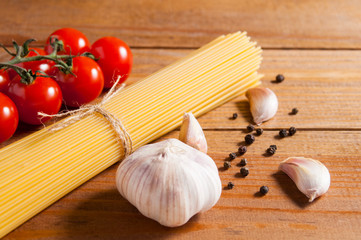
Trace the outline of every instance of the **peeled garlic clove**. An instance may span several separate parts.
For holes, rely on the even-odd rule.
[[[250,110],[252,114],[254,122],[258,125],[262,124],[262,122],[266,121],[274,117],[277,112],[278,108],[278,101],[277,97],[273,91],[268,88],[264,88],[258,87],[257,88],[253,88],[249,89],[246,93],[246,97],[249,99],[250,105]]]
[[[180,140],[185,143],[192,147],[205,153],[207,153],[207,144],[205,136],[201,127],[199,123],[196,119],[192,113],[185,113],[183,117],[183,121],[180,129],[179,140]]]
[[[221,182],[218,173],[217,167],[213,160],[206,154],[191,147],[176,139],[169,139],[161,142],[146,145],[140,148],[120,163],[116,175],[116,179],[117,187],[121,195],[137,208],[142,214],[157,221],[162,225],[172,227],[183,225],[196,213],[206,211],[215,205],[221,194]]]
[[[316,198],[327,192],[329,188],[330,184],[330,175],[328,170],[320,161],[309,158],[299,157],[290,157],[285,160],[280,164],[279,169],[286,173],[295,183],[300,191],[306,195],[309,199],[309,202],[311,202]]]

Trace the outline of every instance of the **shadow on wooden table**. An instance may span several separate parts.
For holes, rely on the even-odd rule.
[[[253,121],[252,115],[250,111],[250,106],[248,100],[244,99],[240,101],[238,101],[237,100],[236,105],[239,110],[241,114],[241,117],[245,119],[248,123],[253,124],[254,124]]]
[[[200,226],[197,222],[198,215],[191,218],[188,223],[180,227],[172,228],[165,227],[154,221],[142,215],[138,210],[119,194],[116,188],[95,194],[92,198],[82,202],[78,207],[68,215],[64,224],[65,239],[150,239],[154,238],[158,239],[162,239],[174,234],[178,235],[184,233],[200,230]]]
[[[312,202],[310,203],[307,198],[303,193],[299,191],[295,183],[284,173],[281,171],[275,172],[272,176],[276,181],[281,188],[284,193],[299,207],[301,208],[305,208],[309,206],[318,200],[319,199],[316,199]]]

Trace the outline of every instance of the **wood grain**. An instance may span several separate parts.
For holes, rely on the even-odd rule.
[[[361,184],[360,178],[361,164],[361,60],[361,16],[360,12],[361,2],[356,0],[334,1],[321,0],[317,1],[261,0],[248,1],[226,0],[222,1],[210,0],[157,1],[145,0],[120,1],[112,0],[96,1],[40,0],[32,1],[12,0],[1,2],[0,12],[1,16],[0,42],[10,46],[13,39],[20,43],[29,38],[37,38],[36,45],[43,46],[48,35],[56,29],[64,27],[74,27],[85,33],[91,42],[103,36],[111,35],[121,38],[131,46],[134,54],[134,67],[128,85],[175,61],[200,46],[220,35],[240,30],[245,31],[264,49],[264,58],[260,71],[264,75],[263,86],[271,88],[278,96],[280,105],[276,117],[261,126],[266,130],[248,149],[244,156],[248,159],[249,176],[242,178],[237,174],[240,168],[236,165],[240,158],[233,161],[230,169],[225,171],[222,166],[229,153],[237,150],[246,135],[244,129],[252,120],[245,97],[241,96],[199,118],[209,143],[209,153],[218,166],[223,187],[231,180],[236,186],[231,190],[223,190],[220,200],[210,211],[195,216],[184,226],[177,228],[166,228],[140,214],[136,208],[119,195],[115,187],[115,174],[117,166],[113,166],[66,196],[9,234],[4,239],[187,239],[357,239],[361,236]],[[310,204],[286,175],[278,171],[278,163],[291,155],[311,157],[322,161],[331,172],[331,187],[325,195]],[[0,144],[0,148],[33,132],[39,128],[21,125],[14,137]],[[295,136],[282,139],[277,138],[278,129],[295,126],[299,129]],[[277,154],[271,156],[266,155],[265,150],[272,144],[278,144]],[[257,191],[261,185],[270,186],[270,192],[262,198]],[[285,74],[286,80],[280,84],[272,83],[278,73]],[[294,106],[300,111],[295,117],[288,114]],[[228,119],[235,111],[240,115],[236,121]],[[163,138],[178,137],[178,132],[174,131]],[[0,62],[8,58],[0,50]]]
[[[261,44],[263,48],[361,48],[361,37],[359,33],[361,30],[359,10],[361,6],[361,2],[356,0],[334,1],[323,0],[315,1],[309,0],[298,2],[286,0],[257,0],[251,1],[225,0],[221,1],[213,0],[195,0],[171,1],[136,0],[128,1],[104,0],[100,3],[96,0],[73,1],[63,0],[38,0],[30,2],[23,0],[12,1],[2,1],[0,11],[2,22],[0,30],[0,42],[10,44],[13,39],[21,42],[29,38],[37,38],[40,44],[44,42],[49,34],[58,28],[67,27],[77,28],[86,34],[91,42],[103,36],[110,35],[122,38],[133,47],[198,47],[208,42],[219,35],[240,30],[249,32],[250,36]]]
[[[358,105],[361,101],[361,51],[342,50],[344,51],[320,50],[263,50],[263,60],[260,71],[265,75],[262,81],[264,87],[269,87],[276,93],[279,99],[279,109],[275,118],[263,124],[262,129],[276,129],[287,128],[293,125],[300,129],[341,129],[361,130],[361,109]],[[243,129],[252,122],[248,101],[244,96],[241,96],[206,114],[199,119],[200,123],[204,129]],[[133,49],[134,57],[134,68],[127,83],[131,84],[172,63],[191,52],[193,50],[177,49]],[[35,131],[43,126],[37,127],[25,125],[21,125],[14,137],[0,145],[2,147]],[[278,73],[283,73],[287,80],[277,85],[273,80]],[[8,57],[3,50],[0,54],[0,61],[6,61]],[[289,114],[293,107],[299,108],[299,113],[294,116]],[[234,113],[238,113],[240,117],[236,120],[228,119]]]
[[[357,239],[361,234],[361,182],[359,178],[361,163],[359,150],[361,146],[361,133],[345,131],[299,131],[292,137],[276,139],[277,131],[267,131],[254,142],[244,156],[248,159],[248,167],[251,173],[245,178],[240,178],[237,174],[240,168],[235,164],[240,161],[240,157],[233,161],[230,170],[222,170],[223,162],[231,151],[235,151],[245,134],[240,131],[210,131],[205,131],[209,146],[209,154],[215,161],[220,170],[221,183],[225,187],[230,180],[236,185],[233,190],[223,190],[220,200],[210,211],[195,216],[184,226],[177,228],[166,228],[143,216],[129,203],[119,195],[115,187],[114,179],[117,166],[112,167],[68,195],[8,235],[4,240],[11,239],[196,239],[262,239],[266,236],[271,239]],[[294,183],[284,173],[277,171],[279,162],[292,155],[310,157],[321,160],[329,169],[331,176],[331,186],[326,195],[309,204],[306,197],[298,191]],[[264,157],[265,149],[271,144],[276,144],[278,148],[276,155]],[[265,196],[260,196],[258,190],[261,185],[267,185],[271,191]],[[164,137],[177,137],[179,132],[175,131]]]
[[[294,125],[299,128],[308,129],[361,129],[361,109],[359,105],[361,98],[361,51],[301,50],[263,50],[263,61],[259,72],[265,75],[262,81],[262,86],[271,88],[277,94],[279,101],[279,109],[276,117],[261,126],[267,129],[278,129]],[[252,120],[248,102],[245,97],[240,97],[202,116],[199,121],[204,129],[244,129]],[[179,50],[135,49],[135,68],[128,83],[136,81],[173,62],[192,51],[190,50]],[[280,73],[285,75],[286,80],[281,84],[274,83],[275,76]],[[295,106],[299,109],[299,113],[294,116],[288,115]],[[238,113],[241,117],[236,120],[229,120],[233,113]]]

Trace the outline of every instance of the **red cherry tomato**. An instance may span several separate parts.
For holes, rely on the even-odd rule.
[[[15,132],[18,125],[19,118],[17,109],[15,105],[11,99],[4,94],[0,92],[0,143],[10,138],[14,133]]]
[[[4,92],[8,85],[10,81],[10,79],[7,71],[3,69],[1,69],[0,72],[0,92]]]
[[[55,63],[55,62],[48,60],[42,60],[40,61],[33,61],[21,63],[18,65],[21,67],[32,70],[34,72],[38,70],[40,70],[51,76],[56,68],[54,67]],[[30,51],[28,55],[25,57],[31,57],[41,55],[43,56],[48,54],[42,49],[38,48],[29,48],[29,50],[34,50],[37,52],[31,51]]]
[[[73,62],[72,71],[76,76],[59,71],[59,72],[56,78],[58,83],[61,88],[63,95],[64,102],[67,106],[76,107],[90,102],[98,97],[102,91],[104,84],[104,79],[102,71],[98,64],[93,60],[87,57],[81,56],[73,58]]]
[[[81,32],[75,29],[71,28],[63,28],[57,30],[50,35],[47,40],[45,48],[45,51],[49,54],[53,52],[53,48],[50,44],[50,38],[54,38],[55,37],[63,42],[65,51],[59,51],[58,54],[70,54],[75,55],[90,51],[90,44],[86,36]]]
[[[98,40],[92,45],[91,52],[98,60],[97,61],[103,72],[104,76],[104,88],[109,88],[113,85],[116,80],[116,76],[120,75],[121,79],[120,83],[124,82],[128,77],[131,71],[132,66],[133,58],[130,48],[121,40],[114,37],[103,37]]]
[[[57,71],[57,67],[54,67],[55,63],[53,61],[47,60],[43,60],[39,61],[33,61],[15,64],[18,66],[26,69],[31,70],[35,73],[38,69],[42,71],[46,74],[50,76],[55,76]],[[48,54],[42,49],[33,47],[30,47],[29,50],[36,50],[34,51],[30,51],[26,57],[31,57],[41,55],[43,56]],[[17,73],[12,69],[8,69],[8,74],[10,79],[12,79],[17,76]]]
[[[62,102],[62,94],[59,85],[55,81],[50,78],[41,77],[37,77],[34,82],[28,85],[22,83],[19,75],[11,81],[5,94],[11,98],[14,102],[17,107],[19,112],[19,116],[20,120],[26,123],[34,125],[38,125],[50,119],[46,117],[42,118],[38,117],[38,112],[42,112],[48,114],[56,114],[60,109]]]

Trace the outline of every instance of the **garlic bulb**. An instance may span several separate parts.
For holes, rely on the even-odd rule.
[[[144,215],[159,222],[161,225],[172,227],[183,225],[196,213],[206,211],[215,205],[221,194],[221,183],[216,165],[212,159],[204,153],[199,151],[176,139],[170,139],[160,142],[146,145],[140,148],[120,163],[116,175],[116,179],[117,187],[121,195],[131,203]]]
[[[320,161],[309,158],[299,157],[290,157],[285,160],[280,164],[279,169],[286,173],[295,183],[300,191],[306,195],[309,199],[309,202],[311,202],[316,198],[327,192],[329,188],[330,184],[330,175],[328,170]]]
[[[191,146],[192,147],[205,153],[207,153],[207,144],[205,136],[201,127],[199,123],[196,119],[192,113],[185,113],[183,117],[183,122],[180,129],[179,140]]]
[[[257,88],[253,88],[249,89],[246,93],[246,97],[249,99],[250,105],[250,110],[252,114],[254,122],[258,125],[262,124],[262,122],[266,121],[274,117],[277,112],[278,108],[278,101],[277,97],[273,91],[268,88],[264,88],[258,87]]]

